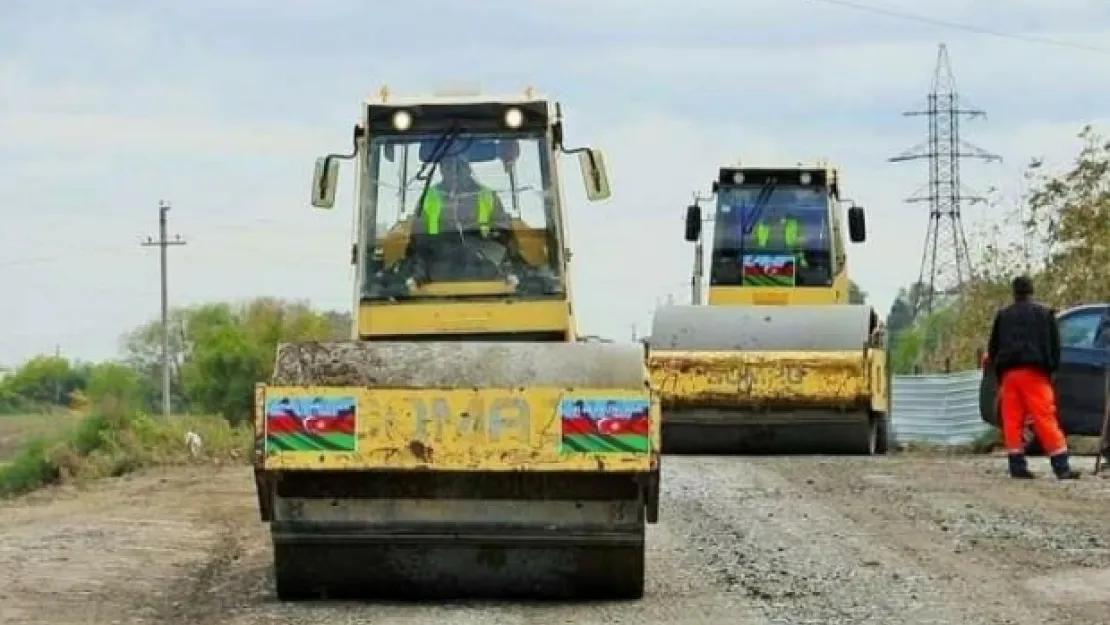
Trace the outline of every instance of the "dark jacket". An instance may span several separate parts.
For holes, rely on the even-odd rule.
[[[1053,311],[1031,300],[1016,301],[998,312],[995,317],[988,345],[988,356],[999,378],[1008,370],[1023,366],[1036,367],[1051,375],[1057,370],[1060,360],[1060,342],[1058,326]]]

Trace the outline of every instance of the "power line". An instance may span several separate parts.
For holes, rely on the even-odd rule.
[[[859,3],[848,0],[810,0],[808,1],[844,7],[859,11],[927,24],[1029,43],[1094,52],[1104,54],[1110,54],[1110,49],[1096,46],[1056,40],[1030,35],[1001,31],[981,26],[933,18],[927,16],[900,11],[883,7]]]
[[[161,315],[161,332],[162,348],[161,352],[163,416],[169,419],[171,412],[170,377],[169,318],[168,285],[168,247],[173,246],[182,246],[187,244],[179,235],[175,235],[173,240],[168,239],[168,223],[167,215],[171,205],[161,200],[159,206],[159,237],[156,241],[150,237],[140,245],[147,247],[156,246],[160,248]]]

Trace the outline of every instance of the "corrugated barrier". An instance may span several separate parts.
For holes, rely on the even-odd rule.
[[[899,443],[910,443],[914,442],[944,445],[960,445],[969,444],[992,428],[980,419],[978,401],[981,372],[976,370],[946,374],[910,375],[896,375],[892,377],[891,394],[891,426],[894,440]]]

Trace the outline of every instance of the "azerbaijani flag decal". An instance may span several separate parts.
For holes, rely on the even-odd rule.
[[[268,453],[295,451],[331,451],[348,452],[356,450],[357,398],[349,396],[334,397],[289,396],[268,398],[266,404],[266,447]]]
[[[645,399],[613,399],[575,398],[563,398],[560,404],[560,411],[562,430],[561,453],[646,453],[650,452],[649,415],[649,401]]]
[[[752,254],[743,256],[742,261],[743,275],[742,282],[743,286],[786,287],[793,287],[796,283],[796,257],[789,255],[760,255]]]

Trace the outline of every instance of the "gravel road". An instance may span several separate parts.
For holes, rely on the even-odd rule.
[[[883,458],[665,458],[663,519],[649,530],[648,595],[634,603],[552,604],[278,604],[270,591],[268,540],[256,513],[250,476],[246,469],[179,469],[102,483],[86,489],[55,491],[0,505],[0,623],[7,625],[132,624],[251,625],[278,623],[458,625],[655,624],[678,625],[924,624],[1106,625],[1110,611],[1110,479],[1090,477],[1068,484],[1049,479],[1021,483],[1004,478],[1001,458],[899,455]],[[1093,460],[1080,458],[1077,465],[1089,472]]]

